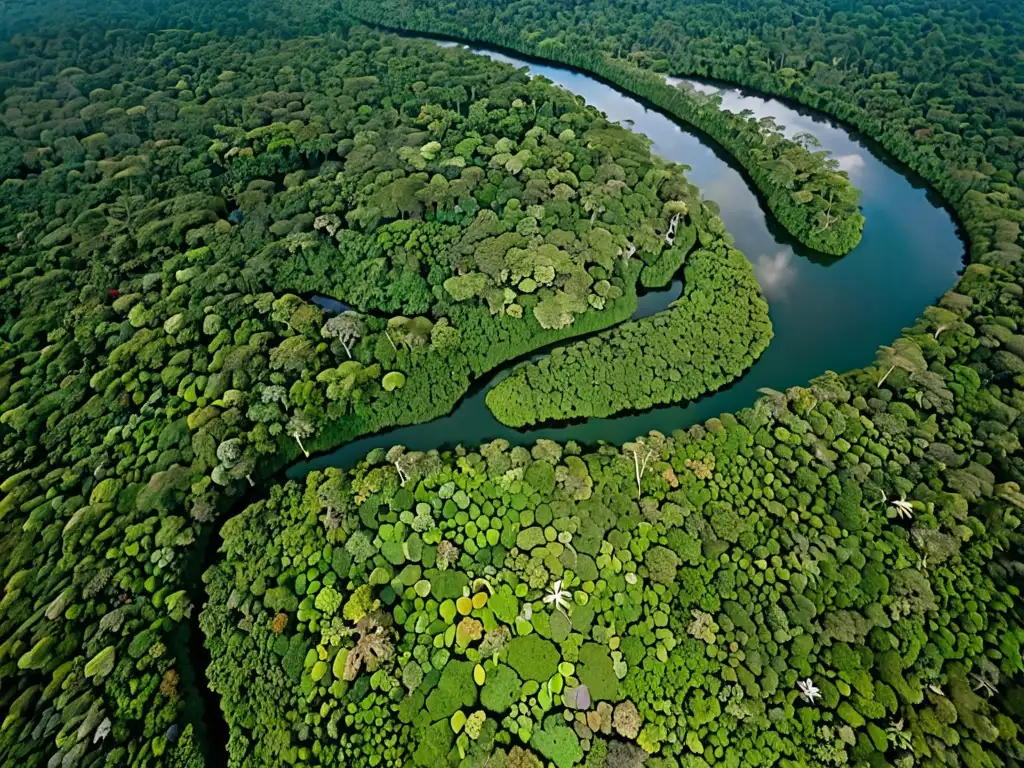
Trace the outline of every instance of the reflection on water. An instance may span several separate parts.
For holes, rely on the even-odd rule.
[[[793,251],[781,250],[773,256],[765,255],[758,256],[753,262],[753,268],[763,292],[770,303],[777,300],[785,300],[790,293],[790,289],[797,278],[797,272],[793,264]]]
[[[506,54],[477,50],[496,59],[524,67],[581,96],[610,118],[649,136],[655,154],[691,167],[687,177],[719,205],[724,223],[752,264],[770,306],[774,337],[767,350],[744,377],[726,389],[688,404],[667,406],[641,413],[527,431],[507,429],[492,418],[484,401],[487,390],[508,373],[497,371],[448,415],[434,421],[360,439],[326,455],[293,466],[289,474],[297,477],[314,468],[351,465],[372,448],[402,444],[413,450],[477,444],[500,437],[515,445],[530,444],[539,438],[567,441],[620,443],[653,429],[669,432],[751,404],[761,387],[781,389],[805,382],[827,370],[842,371],[870,363],[878,346],[888,343],[926,307],[951,286],[963,264],[964,248],[949,214],[932,202],[923,187],[897,170],[862,139],[822,116],[734,88],[722,88],[723,107],[732,111],[750,110],[755,117],[773,116],[789,136],[810,132],[836,157],[862,192],[862,208],[866,221],[862,242],[843,259],[824,258],[797,244],[770,218],[734,163],[663,114],[586,75],[563,68],[520,60]],[[707,93],[721,87],[696,81],[693,86]],[[664,297],[651,295],[641,309],[647,311]]]
[[[722,98],[722,108],[731,112],[737,113],[747,110],[753,118],[772,117],[786,136],[792,138],[802,133],[812,134],[818,141],[822,141],[821,130],[823,126],[833,128],[830,122],[819,117],[811,117],[787,107],[772,99],[746,93],[736,88],[723,88],[712,83],[670,77],[665,80],[672,85],[690,84],[697,91],[703,93],[718,93]],[[856,172],[866,167],[866,161],[862,153],[855,152],[844,154],[832,154],[841,169],[847,171],[857,184]]]
[[[846,171],[856,185],[858,172],[864,168],[866,164],[863,156],[858,154],[837,155],[834,158],[838,163],[840,169]]]

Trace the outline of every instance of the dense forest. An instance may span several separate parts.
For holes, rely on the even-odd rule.
[[[0,760],[2,765],[218,766],[224,754],[209,706],[222,708],[229,765],[459,766],[463,768],[707,768],[718,765],[1013,768],[1024,764],[1023,560],[1024,256],[1024,26],[1011,5],[961,0],[873,5],[837,0],[742,2],[456,0],[229,3],[0,1]],[[442,451],[376,450],[354,467],[276,483],[275,472],[298,457],[376,431],[445,414],[481,373],[553,342],[589,337],[517,369],[488,399],[510,424],[605,413],[695,396],[739,375],[771,338],[763,297],[711,203],[638,137],[552,84],[467,52],[353,26],[346,13],[370,22],[494,43],[593,71],[697,127],[734,157],[784,228],[825,253],[847,253],[861,237],[856,190],[809,136],[786,141],[772,124],[722,112],[717,101],[667,84],[665,75],[705,74],[797,100],[852,123],[930,181],[957,213],[969,236],[972,262],[959,281],[865,369],[829,375],[683,431],[672,424],[622,446],[494,443]],[[642,287],[663,285],[681,269],[684,299],[661,314],[627,325]],[[312,303],[317,292],[346,302],[337,313]],[[199,626],[212,662],[203,670]]]
[[[771,122],[721,110],[714,98],[667,86],[659,76],[650,81],[649,73],[636,67],[611,63],[611,71],[601,73],[620,83],[625,79],[634,91],[641,87],[647,97],[705,133],[727,150],[745,169],[782,225],[796,238],[810,248],[832,255],[845,255],[860,242],[863,219],[858,210],[859,192],[832,158],[818,148],[811,136],[787,137]],[[110,26],[141,24],[152,29],[177,26],[200,26],[235,32],[244,30],[246,17],[255,28],[279,27],[278,7],[290,5],[267,0],[252,0],[249,5],[231,9],[229,13],[211,18],[184,0],[147,8],[114,3],[99,12]],[[305,33],[319,33],[326,24],[339,21],[339,7],[326,0],[291,4],[284,29]],[[80,0],[63,0],[60,16],[70,29],[76,16],[91,18],[97,14]],[[28,4],[14,12],[14,28],[29,24],[43,11]]]
[[[493,3],[488,0],[433,0],[429,2],[344,0],[346,10],[373,22],[487,42],[592,70],[638,94],[659,101],[660,74],[709,76],[750,86],[818,108],[855,125],[929,180],[952,204],[969,230],[974,257],[989,256],[1000,265],[1012,264],[1018,255],[1024,166],[1024,97],[1018,84],[1024,80],[1024,61],[1020,54],[1024,23],[1012,7],[989,0],[943,0],[925,5],[908,1],[879,6],[847,0],[807,0],[740,3],[605,0],[582,5],[570,1]]]
[[[656,433],[590,453],[542,439],[530,450],[501,441],[444,454],[377,450],[351,472],[329,470],[280,487],[223,526],[225,561],[206,575],[211,600],[202,617],[214,658],[210,677],[230,716],[232,765],[605,766],[1014,765],[1022,758],[1019,604],[1007,589],[1013,562],[998,553],[1020,546],[1021,492],[994,474],[1020,444],[996,427],[984,441],[965,440],[964,417],[992,418],[992,401],[976,370],[957,364],[948,385],[924,367],[949,362],[977,341],[962,320],[938,342],[932,336],[936,322],[957,322],[964,312],[952,297],[912,331],[914,349],[881,386],[871,373],[857,377],[857,396],[836,375],[760,400],[754,407],[668,436]]]
[[[559,347],[539,361],[522,364],[487,393],[487,405],[500,422],[518,427],[546,421],[608,416],[626,410],[646,410],[658,405],[695,399],[725,385],[746,371],[767,347],[772,335],[767,306],[758,289],[749,263],[741,253],[722,244],[708,244],[685,255],[683,270],[684,295],[663,312],[622,325],[575,343]],[[695,229],[684,243],[695,244]]]
[[[674,273],[680,258],[671,248],[679,221],[698,209],[710,243],[724,236],[721,222],[676,167],[653,158],[645,140],[607,121],[567,93],[481,56],[359,29],[348,34],[280,43],[264,35],[236,39],[174,31],[149,36],[126,31],[58,39],[43,53],[34,38],[18,38],[17,85],[7,89],[4,102],[4,234],[2,407],[5,580],[2,660],[5,752],[15,758],[84,760],[101,748],[112,764],[195,751],[184,625],[203,598],[194,573],[211,522],[233,497],[299,454],[399,423],[427,420],[450,410],[476,375],[547,342],[613,325],[633,312],[640,274]],[[299,295],[316,290],[342,296],[352,308],[332,315]]]

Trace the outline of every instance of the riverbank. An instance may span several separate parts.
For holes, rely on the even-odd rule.
[[[292,478],[326,466],[348,467],[371,449],[399,444],[418,450],[462,444],[472,445],[500,437],[514,444],[529,444],[540,438],[591,444],[601,442],[620,443],[651,430],[684,427],[750,404],[760,388],[782,389],[805,382],[827,370],[843,371],[869,364],[877,347],[888,343],[953,283],[964,264],[966,251],[956,220],[914,173],[905,174],[873,143],[828,116],[738,91],[723,102],[730,108],[757,108],[759,115],[770,114],[788,128],[809,130],[846,165],[863,193],[863,206],[867,220],[861,245],[841,260],[819,258],[800,246],[780,228],[767,206],[732,159],[652,104],[622,92],[606,81],[573,68],[558,66],[490,47],[470,47],[473,51],[529,70],[582,97],[609,117],[648,136],[657,155],[689,166],[688,177],[708,199],[718,202],[721,216],[736,245],[750,259],[769,304],[775,336],[765,353],[742,378],[712,395],[695,401],[609,418],[551,424],[539,429],[514,430],[497,423],[485,405],[486,393],[519,363],[505,365],[475,382],[453,411],[437,420],[367,436],[290,468]],[[431,38],[450,46],[452,40]]]

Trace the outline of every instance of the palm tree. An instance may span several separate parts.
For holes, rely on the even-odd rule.
[[[977,684],[974,688],[974,691],[981,691],[986,697],[990,697],[998,692],[994,683],[978,674],[971,674]]]
[[[900,499],[894,500],[889,500],[883,490],[881,493],[883,502],[888,504],[892,509],[896,516],[902,519],[909,519],[913,517],[914,509],[912,503],[906,499],[902,493]]]
[[[796,169],[790,161],[785,158],[781,158],[767,162],[764,166],[769,172],[769,178],[773,184],[789,189],[793,189],[795,185],[797,175]]]
[[[552,604],[564,614],[568,606],[568,596],[571,594],[566,590],[562,589],[563,580],[556,580],[551,590],[543,599],[544,604]]]
[[[796,683],[801,696],[810,703],[814,704],[817,699],[821,698],[821,693],[819,688],[815,686],[811,678],[804,680],[800,680]]]
[[[911,749],[910,733],[904,730],[904,720],[901,718],[900,720],[891,722],[890,726],[886,729],[887,739],[896,748],[902,750],[907,750]]]
[[[920,373],[927,369],[927,365],[920,348],[916,343],[909,339],[899,338],[893,342],[892,347],[884,346],[880,348],[877,358],[879,365],[888,368],[876,385],[879,389],[891,373],[898,367],[912,374]]]

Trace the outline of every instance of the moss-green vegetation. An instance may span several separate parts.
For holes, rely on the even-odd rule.
[[[694,768],[708,765],[1002,767],[1021,763],[1023,709],[1021,592],[1024,371],[1019,21],[1013,5],[946,1],[839,7],[816,0],[756,4],[680,3],[496,4],[420,2],[421,18],[379,2],[381,18],[490,40],[587,67],[598,51],[638,93],[663,94],[660,73],[711,73],[791,96],[850,120],[931,180],[962,215],[975,259],[955,288],[864,371],[769,396],[750,409],[665,438],[655,433],[619,449],[538,444],[531,453],[497,444],[440,455],[390,451],[355,468],[279,487],[224,528],[224,562],[208,574],[211,602],[203,615],[231,733],[233,764],[348,764]],[[0,44],[4,120],[0,133],[0,575],[0,763],[7,765],[207,765],[186,632],[204,598],[195,565],[217,514],[253,480],[306,448],[446,411],[472,375],[538,344],[611,325],[630,314],[634,279],[662,283],[682,255],[663,248],[599,273],[582,239],[595,209],[579,199],[554,224],[511,202],[543,141],[574,142],[571,155],[545,157],[542,176],[568,169],[612,198],[621,180],[632,193],[597,212],[614,243],[637,228],[656,244],[671,221],[647,149],[564,94],[477,58],[365,32],[279,43],[257,33],[231,40],[196,30],[322,33],[337,20],[332,3],[60,2],[0,3],[3,27],[22,34]],[[446,258],[484,212],[484,227],[524,226],[539,256],[517,281]],[[291,292],[342,286],[359,312],[333,321]],[[452,189],[479,160],[488,182],[453,202]],[[28,18],[41,10],[74,30],[40,37]],[[476,118],[486,125],[465,166],[457,165]],[[592,152],[593,129],[601,134],[590,180],[574,154]],[[558,573],[571,598],[543,602]],[[618,300],[597,291],[602,279],[623,293]],[[81,23],[90,12],[118,33]]]
[[[601,0],[583,5],[567,0],[542,3],[466,0],[431,2],[345,0],[345,8],[360,17],[383,24],[490,43],[591,70],[671,111],[686,96],[665,86],[664,75],[710,76],[791,98],[850,122],[923,176],[945,196],[967,228],[973,256],[1007,268],[1019,260],[1024,177],[1019,137],[1023,132],[1020,44],[1024,31],[1017,9],[991,0],[939,0],[925,7],[906,1],[883,6],[847,4],[841,8],[823,0],[772,0],[751,4],[657,0],[639,6],[622,0]],[[785,188],[793,169],[772,161],[763,168]],[[731,139],[695,121],[743,162]],[[783,220],[787,214],[773,205],[773,212]],[[758,183],[770,202],[773,194]]]
[[[525,750],[554,766],[697,765],[709,756],[731,765],[915,764],[913,755],[932,755],[936,766],[975,750],[980,760],[1019,749],[1021,651],[1024,637],[1015,614],[1017,593],[990,554],[1019,547],[1023,498],[1016,483],[996,478],[1019,461],[1019,443],[1004,430],[1009,411],[992,412],[982,381],[965,367],[945,378],[909,359],[936,367],[978,343],[962,326],[937,342],[922,323],[881,388],[873,370],[846,384],[836,376],[761,399],[754,408],[667,436],[658,433],[589,454],[546,441],[510,449],[504,441],[446,454],[376,451],[352,471],[329,470],[280,487],[223,526],[223,562],[206,573],[210,603],[201,616],[214,659],[210,677],[230,719],[232,763],[282,764],[298,755],[305,765],[523,765]],[[964,442],[961,418],[975,412],[995,419],[985,439]],[[290,596],[291,611],[280,608],[280,592]]]
[[[541,345],[622,322],[636,307],[635,286],[643,269],[660,267],[673,217],[693,190],[676,167],[652,158],[646,140],[608,122],[569,94],[480,56],[367,31],[281,42],[263,34],[237,38],[172,31],[146,36],[126,29],[99,36],[87,28],[70,37],[18,37],[3,50],[14,63],[3,68],[0,320],[0,491],[4,587],[0,627],[0,753],[6,762],[141,764],[154,759],[198,760],[199,714],[187,658],[185,626],[200,599],[194,568],[215,515],[260,478],[300,454],[387,427],[430,419],[448,411],[478,374]],[[348,301],[354,309],[333,316],[296,294],[324,290]],[[285,612],[295,610],[293,595],[272,590],[270,603]],[[302,668],[299,646],[284,648],[287,669]],[[322,596],[315,610],[330,609],[341,592]]]
[[[500,421],[515,427],[552,420],[608,416],[627,409],[642,410],[661,404],[690,400],[717,389],[741,375],[765,350],[772,335],[767,304],[762,297],[749,262],[737,251],[708,236],[706,245],[685,256],[684,295],[665,311],[635,322],[627,323],[580,342],[561,347],[538,362],[524,363],[487,393],[486,404]]]
[[[745,170],[780,223],[804,245],[827,254],[844,255],[860,242],[864,219],[858,209],[859,193],[836,160],[820,148],[813,136],[802,134],[789,139],[772,119],[759,120],[746,114],[736,114],[720,108],[720,96],[701,94],[688,87],[674,87],[666,82],[663,62],[655,69],[641,51],[618,57],[573,34],[574,45],[566,45],[556,38],[540,39],[541,33],[522,27],[521,21],[510,21],[508,25],[492,23],[491,14],[505,15],[487,0],[471,0],[446,6],[443,10],[431,4],[418,4],[403,0],[380,3],[363,0],[345,0],[345,10],[372,23],[493,43],[582,68],[645,98],[681,121],[689,123],[723,147]],[[532,7],[525,14],[537,17],[538,26],[549,24],[563,36],[563,21],[546,14],[557,14],[557,2],[538,11]],[[504,7],[517,17],[525,8],[525,4],[511,3]],[[635,16],[633,9],[621,12],[628,17]]]

